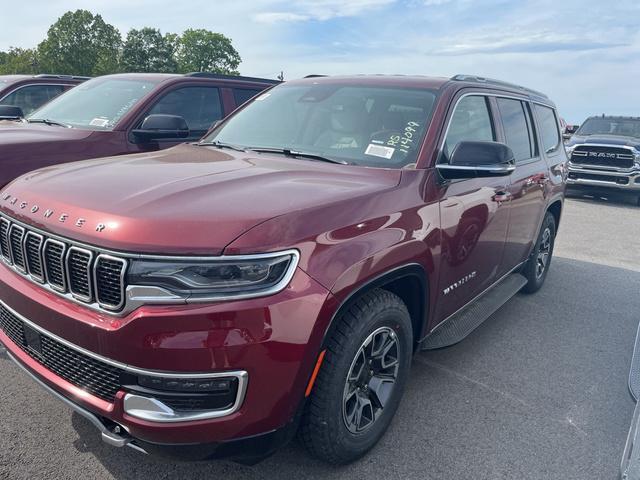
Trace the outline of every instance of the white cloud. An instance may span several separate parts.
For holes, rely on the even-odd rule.
[[[287,2],[287,11],[273,11],[271,10],[257,13],[252,17],[257,21],[266,23],[287,22],[292,22],[310,20],[326,21],[334,18],[351,17],[370,13],[382,7],[395,3],[396,0],[299,0],[295,2]]]

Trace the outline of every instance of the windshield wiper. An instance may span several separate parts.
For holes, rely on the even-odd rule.
[[[229,149],[240,152],[246,152],[246,149],[240,146],[235,145],[216,141],[212,141],[214,142],[203,142],[197,143],[194,145],[203,146],[211,146],[222,149],[226,148]]]
[[[28,119],[26,120],[30,123],[43,123],[47,125],[53,125],[67,128],[71,128],[71,125],[59,121],[48,119],[39,119],[35,118],[37,119]]]
[[[271,148],[261,147],[252,147],[248,149],[260,153],[271,153],[282,154],[289,157],[296,158],[300,157],[305,158],[321,161],[329,163],[347,165],[348,162],[330,158],[319,155],[314,153],[302,152],[290,149]]]

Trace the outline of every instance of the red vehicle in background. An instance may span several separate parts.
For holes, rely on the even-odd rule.
[[[60,96],[27,116],[25,122],[5,122],[0,124],[0,185],[4,185],[20,175],[38,168],[77,160],[164,149],[182,142],[199,140],[209,129],[213,123],[223,118],[252,97],[279,82],[274,80],[203,73],[183,74],[117,74],[95,78]]]
[[[89,77],[62,75],[41,74],[39,75],[0,75],[0,106],[9,106],[21,108],[19,117],[27,115],[59,95],[79,84],[89,79]],[[0,120],[4,114],[0,113]],[[10,117],[18,117],[15,114]]]
[[[451,79],[399,76],[314,77],[285,83],[259,95],[212,130],[202,141],[157,152],[79,162],[37,170],[11,183],[0,195],[0,340],[13,360],[44,387],[93,423],[109,445],[189,458],[231,457],[249,462],[265,457],[297,433],[312,454],[330,463],[347,463],[365,454],[381,438],[399,407],[414,351],[441,348],[460,341],[517,292],[533,293],[542,287],[548,272],[563,204],[567,161],[554,104],[541,93],[497,81],[462,75]],[[117,131],[94,131],[129,139],[150,109],[146,107],[138,114],[124,113]],[[145,77],[136,77],[130,88],[138,90]],[[50,131],[75,132],[54,125]]]

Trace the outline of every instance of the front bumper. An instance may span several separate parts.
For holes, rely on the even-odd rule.
[[[328,292],[299,269],[289,286],[277,295],[256,299],[199,306],[164,306],[142,307],[124,318],[116,318],[75,305],[39,287],[0,265],[0,300],[10,309],[47,332],[83,350],[136,370],[167,375],[177,374],[246,372],[248,378],[245,391],[237,408],[223,415],[180,421],[142,418],[125,410],[126,387],[116,393],[112,402],[92,395],[47,368],[22,349],[0,330],[0,341],[14,360],[51,391],[67,400],[70,405],[98,419],[104,439],[112,444],[119,443],[149,450],[146,446],[171,445],[174,450],[176,446],[210,445],[205,450],[208,457],[222,445],[248,438],[257,438],[280,431],[294,418],[308,382],[329,316],[323,314]]]
[[[640,192],[640,170],[634,169],[626,171],[603,170],[591,168],[578,167],[569,163],[567,185],[609,188],[626,191]]]

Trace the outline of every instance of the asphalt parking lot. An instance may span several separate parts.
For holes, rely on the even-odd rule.
[[[0,478],[89,478],[93,479],[174,478],[223,478],[227,479],[288,478],[358,479],[362,478],[471,479],[617,479],[619,461],[634,408],[627,390],[627,378],[637,324],[640,319],[640,208],[622,203],[572,198],[567,201],[552,266],[544,289],[534,296],[518,295],[464,341],[451,348],[416,355],[410,385],[394,423],[380,444],[364,459],[345,468],[330,468],[308,457],[302,448],[294,443],[257,466],[247,467],[228,462],[182,464],[148,458],[129,449],[114,449],[103,444],[92,426],[39,388],[5,357],[0,357]]]

